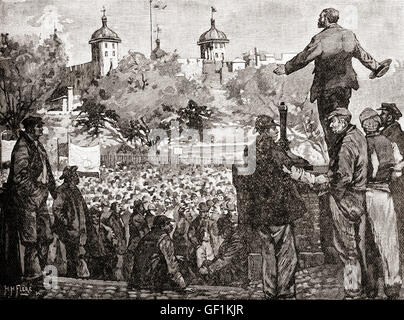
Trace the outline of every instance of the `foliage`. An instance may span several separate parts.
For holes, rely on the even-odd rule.
[[[177,118],[184,119],[183,124],[201,130],[202,126],[208,126],[208,118],[201,120],[206,114],[215,112],[214,108],[201,107],[214,100],[214,97],[210,94],[209,89],[195,81],[188,80],[183,76],[178,76],[182,66],[177,62],[177,53],[169,54],[157,60],[150,60],[140,53],[132,51],[119,62],[118,67],[105,77],[94,82],[88,89],[84,96],[87,100],[104,105],[107,109],[115,110],[121,120],[115,124],[127,142],[142,145],[150,145],[154,143],[148,136],[151,128],[158,128],[169,127],[171,119]],[[195,116],[194,112],[186,108],[190,99],[199,109],[200,116]],[[169,106],[170,110],[163,110],[163,106]]]
[[[41,43],[39,38],[32,36],[26,38],[20,42],[8,37],[8,34],[1,34],[0,61],[0,124],[5,126],[17,137],[21,121],[30,113],[35,112],[44,102],[49,95],[51,90],[57,87],[63,77],[67,60],[63,43],[54,35],[45,40]]]
[[[120,125],[120,131],[127,142],[138,144],[142,146],[146,146],[151,147],[154,142],[149,139],[150,128],[148,126],[145,122],[143,116],[139,119],[135,120],[132,119],[128,121],[128,120],[123,121]]]
[[[179,128],[179,132],[181,133],[185,126],[191,129],[198,130],[200,141],[202,141],[203,135],[203,129],[206,128],[206,123],[212,116],[213,111],[206,106],[198,105],[194,100],[189,100],[187,106],[175,110],[172,106],[167,105],[163,105],[163,111],[167,112],[171,114],[168,118],[163,119],[160,125],[160,128],[163,128],[168,131],[170,130],[174,123],[174,121],[178,122]]]
[[[86,131],[88,135],[92,137],[96,137],[100,134],[102,129],[107,129],[106,124],[107,122],[114,128],[119,120],[119,115],[113,110],[107,109],[106,106],[100,103],[93,100],[87,99],[83,101],[83,105],[77,110],[80,111],[75,124],[76,127],[81,127],[82,131]]]

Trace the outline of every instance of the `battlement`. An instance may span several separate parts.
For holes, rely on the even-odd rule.
[[[265,51],[261,51],[256,49],[252,49],[245,53],[243,53],[243,58],[249,66],[261,67],[262,65],[275,64],[284,64],[291,59],[297,54],[295,53],[270,53]]]
[[[66,67],[66,71],[69,72],[84,72],[90,69],[94,68],[94,62],[91,61],[86,63],[70,66]]]

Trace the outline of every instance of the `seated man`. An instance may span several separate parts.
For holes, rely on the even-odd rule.
[[[234,228],[231,220],[227,217],[222,217],[218,219],[217,223],[219,234],[224,239],[219,249],[217,256],[212,260],[205,260],[202,266],[199,270],[200,274],[208,276],[215,284],[227,284],[241,281],[244,285],[247,281],[247,258],[248,254],[246,246],[244,242],[244,238],[240,231]]]
[[[185,289],[186,285],[184,278],[179,269],[179,264],[174,253],[174,244],[170,237],[173,228],[171,219],[165,216],[160,215],[155,217],[151,231],[141,239],[134,253],[134,261],[129,287],[136,289],[165,290],[177,289],[181,290]]]

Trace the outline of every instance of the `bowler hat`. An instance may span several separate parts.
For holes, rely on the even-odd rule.
[[[76,172],[78,168],[77,166],[66,166],[63,170],[62,174],[59,178],[60,180],[65,179],[72,176],[72,174]]]
[[[380,64],[379,68],[374,71],[371,72],[369,76],[369,79],[379,78],[386,74],[390,67],[391,62],[392,64],[392,59],[387,59],[383,61]]]
[[[382,103],[381,106],[382,107],[377,110],[385,110],[392,114],[396,119],[398,119],[402,117],[402,113],[401,112],[397,107],[395,103]]]
[[[352,118],[352,114],[351,113],[348,109],[344,108],[337,108],[329,114],[328,119],[329,120],[336,116],[342,116],[349,117],[350,119]]]
[[[34,127],[34,126],[38,124],[42,124],[43,125],[44,123],[41,117],[37,116],[29,116],[22,121],[22,125],[23,125],[25,129]]]

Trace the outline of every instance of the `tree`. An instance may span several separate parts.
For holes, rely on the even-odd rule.
[[[18,42],[8,37],[8,34],[1,34],[0,61],[0,124],[5,126],[12,131],[14,136],[18,136],[21,121],[30,113],[35,112],[43,103],[54,88],[57,87],[63,77],[67,60],[63,43],[54,35],[45,40],[41,43],[39,38],[34,36],[26,37],[23,41]]]
[[[157,60],[148,59],[141,53],[131,51],[119,63],[118,67],[105,77],[94,82],[85,93],[84,98],[95,103],[100,103],[110,110],[115,110],[121,120],[117,122],[117,127],[128,143],[132,143],[151,146],[154,142],[149,140],[148,134],[151,128],[161,128],[168,123],[166,119],[171,117],[174,113],[164,111],[162,106],[170,106],[172,111],[184,112],[183,119],[199,131],[201,124],[198,117],[193,119],[184,108],[190,100],[195,101],[196,106],[204,106],[215,100],[208,88],[194,81],[189,80],[179,74],[181,66],[177,61],[177,53],[169,54]],[[202,107],[200,113],[208,113],[207,108],[204,112]],[[216,108],[210,108],[211,112],[216,112]],[[203,125],[208,125],[205,120]],[[175,117],[179,116],[175,112]]]
[[[155,143],[149,139],[150,128],[148,126],[145,122],[143,116],[139,119],[135,120],[132,119],[128,121],[124,121],[124,122],[120,124],[120,131],[124,137],[128,142],[150,147]]]
[[[80,111],[75,123],[75,127],[81,127],[81,130],[86,132],[91,137],[98,137],[102,130],[103,129],[107,129],[106,123],[109,123],[112,127],[116,127],[119,120],[119,115],[113,110],[107,109],[105,105],[93,100],[87,99],[83,101],[83,105],[77,110]]]
[[[194,100],[189,100],[186,107],[183,107],[177,110],[171,106],[167,105],[163,105],[163,111],[171,113],[173,116],[162,120],[160,127],[167,129],[168,126],[172,127],[171,126],[174,121],[178,121],[180,127],[179,128],[180,134],[185,126],[189,128],[198,130],[200,141],[204,140],[203,139],[203,129],[207,127],[206,122],[211,119],[213,112],[211,109],[205,106],[198,105]]]

